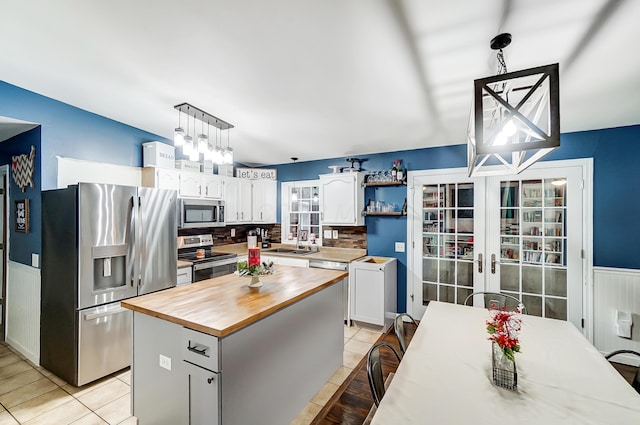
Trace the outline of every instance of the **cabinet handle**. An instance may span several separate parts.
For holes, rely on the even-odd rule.
[[[207,380],[208,385],[209,384],[212,384],[215,380],[215,378],[213,377],[209,377]]]
[[[478,261],[477,259],[478,265],[478,272],[481,273],[483,272],[483,256],[481,252],[478,256]]]
[[[208,196],[208,186],[206,186],[205,189],[205,195]]]
[[[491,273],[494,274],[495,274],[496,266],[496,258],[495,254],[492,254],[491,257]]]
[[[208,357],[209,357],[206,353],[209,348],[209,347],[197,344],[196,344],[192,346],[190,345],[186,348],[190,351],[203,356]]]

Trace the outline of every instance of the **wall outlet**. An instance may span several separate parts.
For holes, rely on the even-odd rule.
[[[330,239],[332,238],[332,234],[331,230],[324,230],[323,233],[323,238],[326,239]]]
[[[395,242],[395,252],[405,252],[405,243],[403,242]]]
[[[334,230],[333,229],[332,234],[333,239],[338,239],[338,230]]]
[[[159,366],[167,370],[171,371],[171,358],[160,354],[159,357]]]
[[[235,237],[236,236],[236,232],[235,228],[232,228],[231,231],[231,237]]]

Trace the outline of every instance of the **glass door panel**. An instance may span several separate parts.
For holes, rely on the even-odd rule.
[[[430,301],[439,301],[462,304],[467,296],[474,291],[474,236],[475,232],[474,219],[474,183],[465,182],[455,183],[444,183],[426,184],[421,186],[422,248],[422,292],[421,303],[423,307]]]
[[[489,251],[494,252],[493,244],[498,244],[500,253],[496,273],[489,276],[488,290],[506,293],[521,299],[530,315],[566,320],[578,323],[581,316],[581,283],[582,266],[579,251],[568,253],[568,236],[572,235],[579,244],[582,236],[582,224],[580,219],[567,223],[568,211],[577,212],[576,216],[581,218],[582,198],[579,174],[568,169],[550,169],[546,171],[527,170],[519,177],[490,177],[487,187],[489,191],[494,190],[499,191],[499,208],[489,209],[489,221],[497,224],[489,224],[489,228],[499,228],[499,235],[493,236],[489,229]],[[568,176],[573,176],[571,200],[568,196]],[[570,300],[572,293],[580,296],[578,300]],[[569,273],[570,264],[574,265]]]

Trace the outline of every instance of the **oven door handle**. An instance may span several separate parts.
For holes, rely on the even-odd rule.
[[[193,270],[196,271],[213,268],[226,265],[233,264],[237,263],[237,257],[229,258],[228,259],[211,261],[202,263],[195,263],[193,266]]]

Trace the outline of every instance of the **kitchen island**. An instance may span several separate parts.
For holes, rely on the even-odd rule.
[[[248,288],[249,278],[228,275],[123,301],[121,306],[133,310],[133,356],[132,381],[133,413],[141,424],[286,424],[293,420],[312,397],[342,364],[343,340],[342,282],[348,273],[339,271],[279,266],[274,275],[262,276],[263,287],[257,290]]]

